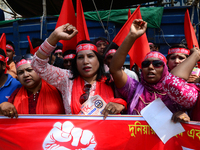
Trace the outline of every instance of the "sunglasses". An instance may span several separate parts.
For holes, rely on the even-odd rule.
[[[142,64],[142,68],[146,68],[149,67],[150,64],[154,65],[153,66],[153,67],[158,68],[162,67],[164,64],[164,62],[160,60],[155,60],[151,61],[145,60],[147,61],[143,61]]]
[[[86,84],[83,89],[84,92],[86,92],[81,95],[79,100],[82,105],[89,97],[89,93],[91,86],[91,84]]]
[[[13,60],[15,64],[22,60],[23,59],[28,60],[32,60],[33,56],[32,54],[24,54],[26,55],[15,56],[14,55]]]

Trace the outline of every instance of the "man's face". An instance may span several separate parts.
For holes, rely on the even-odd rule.
[[[98,52],[100,55],[103,55],[104,50],[107,45],[107,43],[103,41],[99,42],[98,42],[97,46],[96,44]]]
[[[13,59],[15,52],[7,48],[6,47],[7,57],[9,57],[9,60],[13,60]]]

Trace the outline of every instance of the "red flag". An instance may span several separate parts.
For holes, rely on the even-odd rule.
[[[76,9],[77,13],[76,22],[76,27],[78,31],[77,38],[77,43],[82,40],[90,40],[90,39],[86,23],[83,10],[81,0],[77,0],[76,3]]]
[[[144,59],[144,58],[149,51],[150,53],[150,50],[146,34],[145,32],[143,35],[136,40],[128,54],[129,54],[130,58],[130,69],[134,64],[135,62],[141,69],[141,64]],[[120,46],[129,32],[133,21],[136,19],[142,19],[142,17],[140,11],[140,6],[137,7],[137,8],[129,18],[122,28],[118,33],[114,39],[113,42],[114,42],[119,46]]]
[[[7,70],[11,69],[10,68],[8,64],[7,63],[8,60],[6,48],[6,37],[5,33],[3,33],[0,39],[0,48],[3,49],[6,55],[6,68],[4,72],[6,75],[7,71]]]
[[[67,23],[69,23],[73,25],[74,26],[76,26],[76,20],[74,8],[72,1],[73,0],[64,0],[60,14],[56,25],[56,28]],[[75,49],[76,47],[77,41],[76,43],[76,39],[75,37],[70,40],[60,40],[59,42],[63,44],[63,53],[67,50],[71,49]]]
[[[7,57],[6,46],[6,37],[5,33],[3,33],[0,39],[0,48],[3,49]]]
[[[37,51],[39,47],[38,46],[37,50],[34,50],[30,39],[30,36],[27,36],[28,41],[30,50],[30,53],[34,55],[36,51]]]
[[[131,14],[131,12],[129,8],[128,14],[128,18],[130,18]]]
[[[188,48],[190,49],[194,47],[198,47],[199,48],[198,42],[196,37],[194,29],[191,23],[190,18],[189,12],[188,9],[185,13],[184,24],[184,30],[185,36],[187,43]]]

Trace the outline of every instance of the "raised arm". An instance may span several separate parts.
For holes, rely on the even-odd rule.
[[[50,45],[55,46],[59,41],[60,40],[69,40],[75,36],[78,32],[78,30],[73,26],[68,23],[66,24],[61,26],[55,29],[48,38],[47,41]],[[51,53],[51,51],[47,51],[43,52],[41,51],[37,51],[36,55],[40,58],[43,59],[49,58],[48,57],[48,55],[52,54]]]
[[[114,80],[115,84],[117,88],[121,88],[125,85],[127,81],[127,77],[126,73],[122,70],[122,67],[125,61],[127,55],[129,51],[134,43],[136,39],[145,33],[147,27],[147,23],[141,19],[135,19],[132,24],[129,32],[127,36],[124,40],[120,47],[119,47],[117,51],[112,59],[111,63],[110,64],[110,73],[111,73]]]
[[[189,76],[190,76],[193,69],[197,61],[200,60],[200,50],[196,47],[191,50],[192,52],[192,54],[183,62],[173,69],[171,70],[171,74],[172,74],[185,80],[188,80]]]
[[[69,77],[69,71],[62,69],[53,66],[48,64],[48,57],[55,48],[55,46],[59,40],[69,40],[76,35],[78,31],[77,32],[76,28],[69,24],[67,24],[59,27],[54,30],[49,37],[39,48],[37,52],[34,56],[32,61],[31,64],[32,67],[39,76],[50,84],[54,86],[62,92],[61,90],[63,86],[63,84],[68,84],[69,79],[65,77]]]

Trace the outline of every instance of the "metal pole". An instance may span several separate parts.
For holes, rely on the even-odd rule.
[[[43,0],[43,17],[46,17],[47,16],[46,9],[46,0]]]
[[[43,37],[43,29],[44,19],[46,22],[46,15],[47,17],[46,8],[46,0],[43,0],[43,4],[42,2],[43,8],[43,14],[41,18],[41,26],[40,35],[40,39],[44,38]]]

